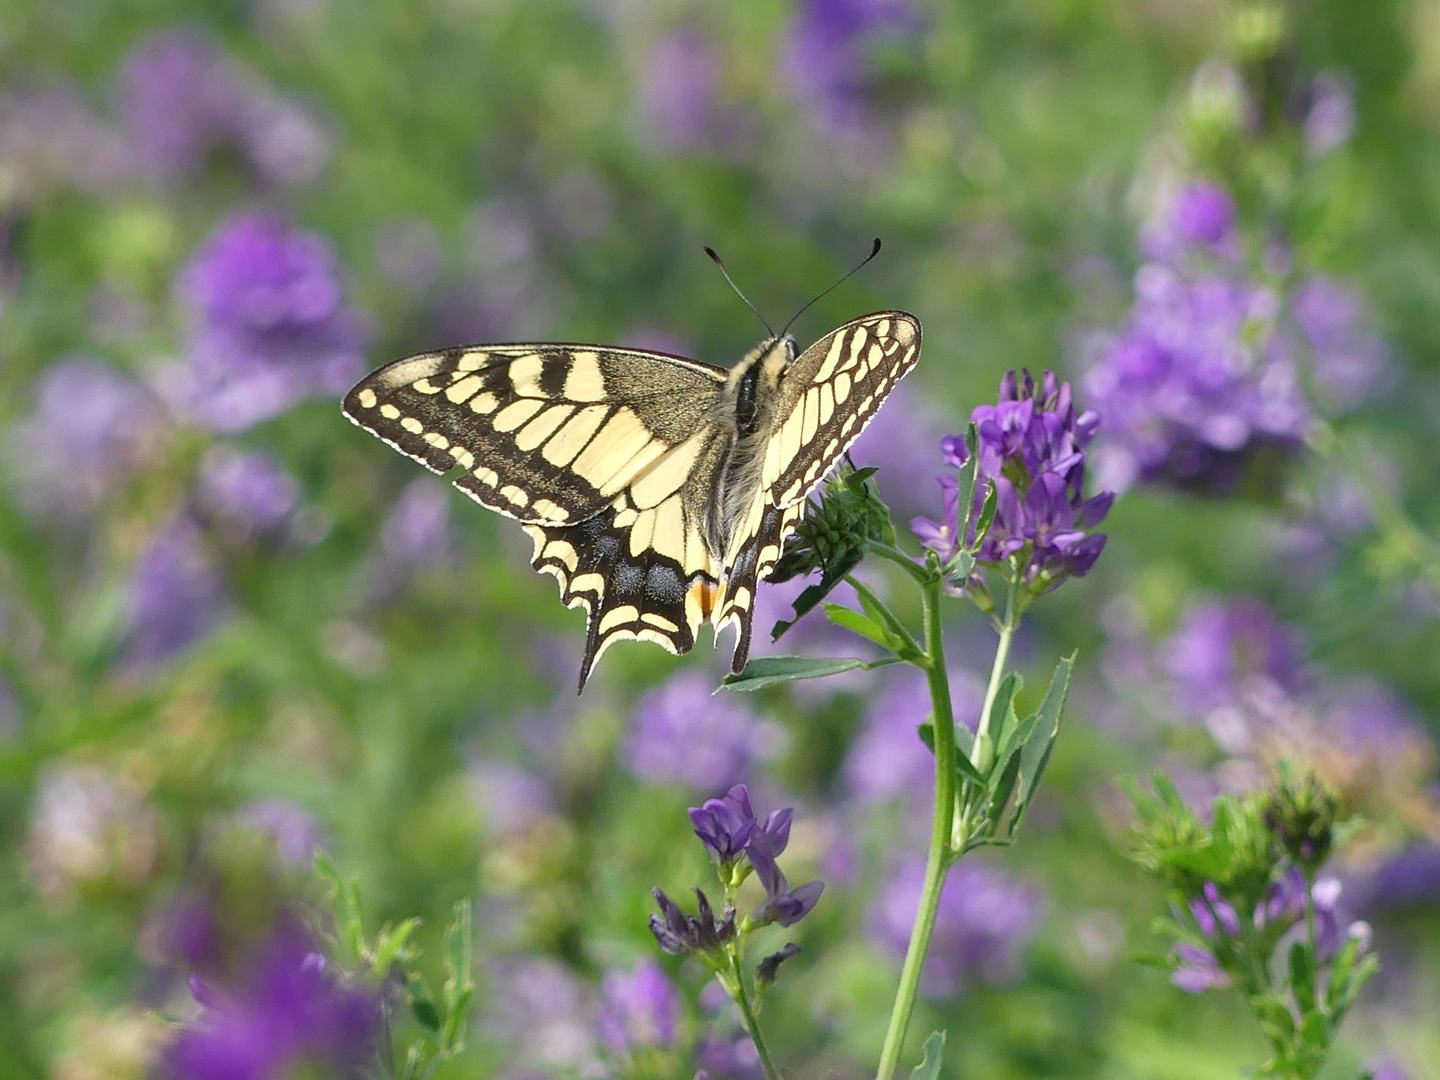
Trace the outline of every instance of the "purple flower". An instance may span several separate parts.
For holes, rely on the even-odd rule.
[[[1317,274],[1302,281],[1290,299],[1290,311],[1308,348],[1317,387],[1323,396],[1322,404],[1335,411],[1343,412],[1355,408],[1369,395],[1388,370],[1388,356],[1384,342],[1369,331],[1370,311],[1358,289],[1332,277]]]
[[[878,76],[873,58],[879,44],[885,39],[914,32],[918,25],[917,15],[908,0],[804,0],[790,31],[786,66],[799,99],[810,113],[817,127],[832,139],[853,146],[873,146],[882,136],[880,116],[872,93]]]
[[[305,110],[277,94],[254,75],[223,54],[206,35],[188,30],[163,30],[146,37],[129,51],[119,73],[117,93],[122,122],[136,160],[159,182],[178,182],[200,173],[215,150],[232,146],[262,179],[277,183],[303,183],[317,178],[329,154],[329,137]]]
[[[65,188],[93,194],[115,188],[133,176],[133,158],[121,137],[93,113],[80,90],[65,83],[53,83],[17,91],[0,91],[0,158],[5,167],[4,206],[8,223],[51,192]]]
[[[224,595],[220,574],[196,524],[184,516],[176,518],[152,539],[136,560],[129,585],[126,638],[122,653],[126,665],[137,670],[148,669],[175,655],[208,633],[222,620]]]
[[[883,674],[879,692],[870,699],[841,771],[846,786],[863,805],[903,796],[907,806],[929,806],[933,795],[935,765],[933,755],[919,738],[918,727],[927,720],[932,705],[927,682],[920,672],[896,666]],[[977,727],[985,690],[976,675],[961,668],[952,668],[949,673],[953,715],[973,732]]]
[[[701,807],[687,809],[696,833],[717,865],[732,863],[742,855],[757,827],[745,785],[735,785],[723,798],[707,800]]]
[[[1188,993],[1197,994],[1212,989],[1222,989],[1231,985],[1231,977],[1220,965],[1213,953],[1186,943],[1179,943],[1175,950],[1178,963],[1171,976],[1171,983]]]
[[[1087,499],[1083,495],[1086,449],[1100,423],[1096,412],[1076,414],[1070,384],[1060,382],[1052,371],[1046,371],[1038,387],[1027,371],[1022,378],[1012,371],[1002,379],[998,404],[974,408],[971,419],[978,431],[978,480],[973,511],[978,509],[992,485],[996,494],[996,515],[981,543],[977,557],[981,563],[997,564],[1026,551],[1024,574],[1037,588],[1047,588],[1070,576],[1083,576],[1092,568],[1105,543],[1104,534],[1090,532],[1107,514],[1115,496],[1108,491]],[[947,562],[961,549],[962,520],[957,475],[941,476],[945,515],[941,522],[917,517],[911,525],[920,541]],[[942,439],[942,452],[953,469],[964,464],[964,443],[960,435]]]
[[[1290,694],[1301,689],[1303,643],[1297,631],[1281,623],[1264,602],[1254,598],[1238,597],[1193,604],[1160,650],[1160,664],[1173,681],[1173,701],[1180,712],[1199,717],[1216,708],[1235,705],[1259,682],[1272,685]]]
[[[7,436],[10,466],[25,487],[25,500],[38,511],[73,516],[88,513],[130,477],[156,459],[166,439],[166,417],[161,403],[140,384],[101,363],[85,359],[68,359],[48,367],[38,380],[33,411],[14,426]]]
[[[118,87],[119,111],[138,160],[158,178],[173,179],[199,173],[210,151],[232,135],[240,110],[241,91],[231,69],[206,36],[186,30],[153,33],[131,49],[121,67]]]
[[[240,451],[226,445],[216,445],[206,455],[200,475],[198,497],[205,510],[214,517],[221,532],[240,542],[283,525],[297,506],[300,494],[299,484],[272,455],[261,451]]]
[[[282,863],[290,869],[305,870],[311,866],[317,849],[321,846],[322,830],[314,815],[294,801],[276,796],[256,798],[240,809],[236,816],[237,823],[269,836]]]
[[[1313,419],[1294,366],[1295,348],[1279,327],[1280,300],[1270,288],[1253,284],[1234,271],[1190,270],[1180,265],[1149,262],[1136,275],[1136,300],[1126,326],[1109,344],[1086,380],[1086,390],[1109,419],[1109,437],[1097,460],[1102,481],[1120,491],[1136,482],[1166,481],[1181,488],[1223,491],[1235,483],[1247,462],[1266,447],[1292,452],[1300,447]]]
[[[1236,938],[1240,933],[1240,922],[1233,906],[1221,894],[1213,882],[1206,882],[1203,887],[1202,896],[1191,900],[1190,909],[1203,934],[1208,937],[1215,937],[1219,932]]]
[[[179,296],[190,317],[189,337],[176,393],[177,402],[202,423],[219,430],[236,431],[281,414],[305,398],[342,393],[365,368],[362,347],[365,336],[359,312],[345,305],[338,264],[328,243],[317,234],[292,229],[275,215],[251,214],[230,219],[204,245],[179,280]]]
[[[734,908],[726,907],[717,919],[705,893],[698,888],[694,889],[697,900],[697,917],[689,916],[659,888],[652,888],[651,892],[661,912],[650,916],[649,927],[662,950],[671,955],[700,955],[713,964],[725,965],[722,947],[734,938],[736,933]]]
[[[685,28],[667,35],[657,43],[649,60],[641,69],[639,94],[641,115],[646,133],[661,145],[680,150],[702,147],[716,136],[719,117],[716,96],[722,68],[712,44],[704,33],[694,28]]]
[[[755,761],[769,757],[776,748],[778,729],[761,721],[733,695],[712,696],[713,684],[704,674],[684,671],[641,698],[636,707],[632,729],[624,747],[624,761],[632,773],[646,781],[712,789],[718,784],[732,784],[744,778]]]
[[[602,979],[598,1026],[601,1039],[613,1056],[622,1057],[650,1048],[670,1049],[675,1043],[681,1005],[678,991],[661,966],[653,960],[642,960],[629,972],[611,970]]]
[[[1347,142],[1353,133],[1356,120],[1356,109],[1353,83],[1346,74],[1335,72],[1321,72],[1314,79],[1309,89],[1307,110],[1303,123],[1303,134],[1306,152],[1312,159],[1324,156]]]
[[[1019,883],[999,871],[966,859],[951,870],[943,887],[929,954],[922,975],[921,989],[928,997],[950,997],[975,979],[994,985],[1011,982],[1019,975],[1022,955],[1038,927],[1045,903],[1035,887]],[[870,915],[870,934],[885,951],[898,961],[904,954],[923,888],[924,864],[917,859],[904,862],[881,889]]]
[[[383,524],[379,540],[381,556],[389,572],[405,569],[414,570],[444,562],[454,551],[455,540],[450,515],[450,488],[441,481],[422,476],[406,486]]]
[[[192,991],[204,1008],[199,1018],[183,1028],[161,1054],[157,1072],[165,1080],[280,1080],[313,1069],[335,1077],[363,1077],[370,1064],[380,1023],[380,1003],[370,991],[340,983],[331,973],[310,937],[295,926],[282,925],[271,935],[236,986],[217,988],[192,978]]]
[[[1172,194],[1163,213],[1147,230],[1142,242],[1146,254],[1153,258],[1173,259],[1197,248],[1217,249],[1228,241],[1233,242],[1232,232],[1235,221],[1235,206],[1228,192],[1221,186],[1211,183],[1200,182],[1185,184]]]
[[[824,883],[816,880],[792,889],[776,861],[788,842],[791,810],[774,811],[751,840],[747,853],[757,876],[766,890],[766,900],[746,918],[754,927],[776,922],[787,928],[803,918],[814,908],[824,889]]]

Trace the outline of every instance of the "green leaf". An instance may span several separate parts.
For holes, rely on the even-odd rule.
[[[978,543],[985,535],[993,521],[997,511],[997,492],[994,484],[990,483],[981,509],[976,521],[974,532]]]
[[[1018,673],[1012,672],[1004,677],[999,687],[990,712],[986,735],[980,741],[979,759],[975,763],[982,774],[990,774],[996,763],[995,749],[1008,735],[1009,718],[1013,715],[1013,697],[1023,683]]]
[[[433,1032],[439,1032],[442,1020],[434,999],[424,978],[418,973],[413,972],[408,975],[406,986],[411,1000],[412,1011],[420,1025]]]
[[[455,903],[453,918],[446,935],[446,981],[443,988],[446,1007],[446,1014],[442,1045],[447,1054],[463,1049],[468,1009],[474,990],[472,974],[473,948],[471,905],[469,899]]]
[[[751,661],[740,674],[727,675],[722,682],[722,689],[737,691],[751,691],[795,680],[817,678],[867,667],[866,661],[850,658],[819,659],[793,656],[759,657]]]
[[[1058,735],[1076,655],[1072,653],[1058,662],[1045,696],[1033,718],[1035,722],[1029,735],[1019,748],[1020,766],[1015,816],[1008,828],[1012,836],[1021,824],[1046,768]]]
[[[377,934],[374,951],[373,967],[376,973],[383,977],[396,962],[406,957],[409,937],[423,922],[417,917],[411,917],[392,929],[387,925]]]
[[[1291,946],[1288,957],[1290,984],[1298,1006],[1302,1014],[1311,1012],[1315,1004],[1315,969],[1307,941],[1296,941]]]
[[[964,781],[983,788],[985,781],[958,745],[955,762],[957,772]],[[935,752],[933,719],[928,719],[917,728],[917,734],[932,754]],[[957,738],[963,733],[969,735],[968,729],[958,724],[954,727]]]
[[[827,603],[822,606],[826,615],[833,623],[869,639],[874,642],[891,651],[897,651],[899,644],[887,629],[864,615],[840,604]]]
[[[946,567],[947,580],[955,581],[963,584],[970,576],[974,569],[976,560],[973,552],[961,550]]]
[[[989,815],[995,835],[1000,836],[1000,827],[1017,780],[1021,765],[1021,756],[1019,752],[1014,752],[1001,768],[991,772],[990,804]],[[1013,826],[1007,832],[1013,835]]]
[[[1323,1051],[1328,1050],[1331,1038],[1331,1030],[1328,1017],[1318,1010],[1312,1010],[1305,1013],[1300,1028],[1300,1034],[1303,1041],[1313,1049]]]
[[[921,1063],[912,1070],[911,1080],[937,1080],[943,1060],[946,1037],[945,1031],[935,1031],[928,1036],[923,1047],[923,1057]]]

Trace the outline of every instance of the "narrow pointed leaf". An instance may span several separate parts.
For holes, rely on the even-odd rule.
[[[840,604],[826,603],[823,608],[827,617],[835,624],[862,636],[891,651],[895,651],[901,643],[896,641],[888,629],[862,614]]]
[[[820,659],[792,656],[776,656],[753,659],[739,675],[727,675],[721,684],[723,689],[735,691],[751,691],[795,680],[817,678],[866,667],[866,661],[851,658]]]

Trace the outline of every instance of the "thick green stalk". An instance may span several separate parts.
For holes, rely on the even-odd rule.
[[[894,1076],[917,994],[946,874],[952,861],[949,845],[953,815],[956,778],[954,721],[944,654],[940,613],[941,584],[937,581],[927,584],[923,591],[923,632],[927,657],[926,669],[932,701],[936,774],[934,819],[923,888],[877,1072],[877,1080],[890,1080]]]
[[[730,974],[735,986],[733,997],[742,1015],[742,1021],[754,1045],[767,1080],[780,1080],[779,1073],[771,1058],[746,991],[738,955],[732,953]]]

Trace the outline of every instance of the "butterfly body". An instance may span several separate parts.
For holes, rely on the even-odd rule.
[[[454,484],[481,504],[520,521],[534,542],[533,567],[557,578],[564,603],[588,610],[587,638],[580,687],[605,648],[616,639],[653,640],[676,654],[688,652],[704,622],[738,628],[732,667],[738,673],[748,656],[755,589],[777,560],[785,538],[804,512],[804,500],[859,434],[894,385],[918,360],[921,328],[913,316],[893,310],[858,318],[827,335],[800,354],[790,336],[764,341],[729,370],[665,354],[578,344],[482,345],[427,353],[394,362],[362,380],[346,397],[342,408],[349,419],[437,473],[457,473]]]

